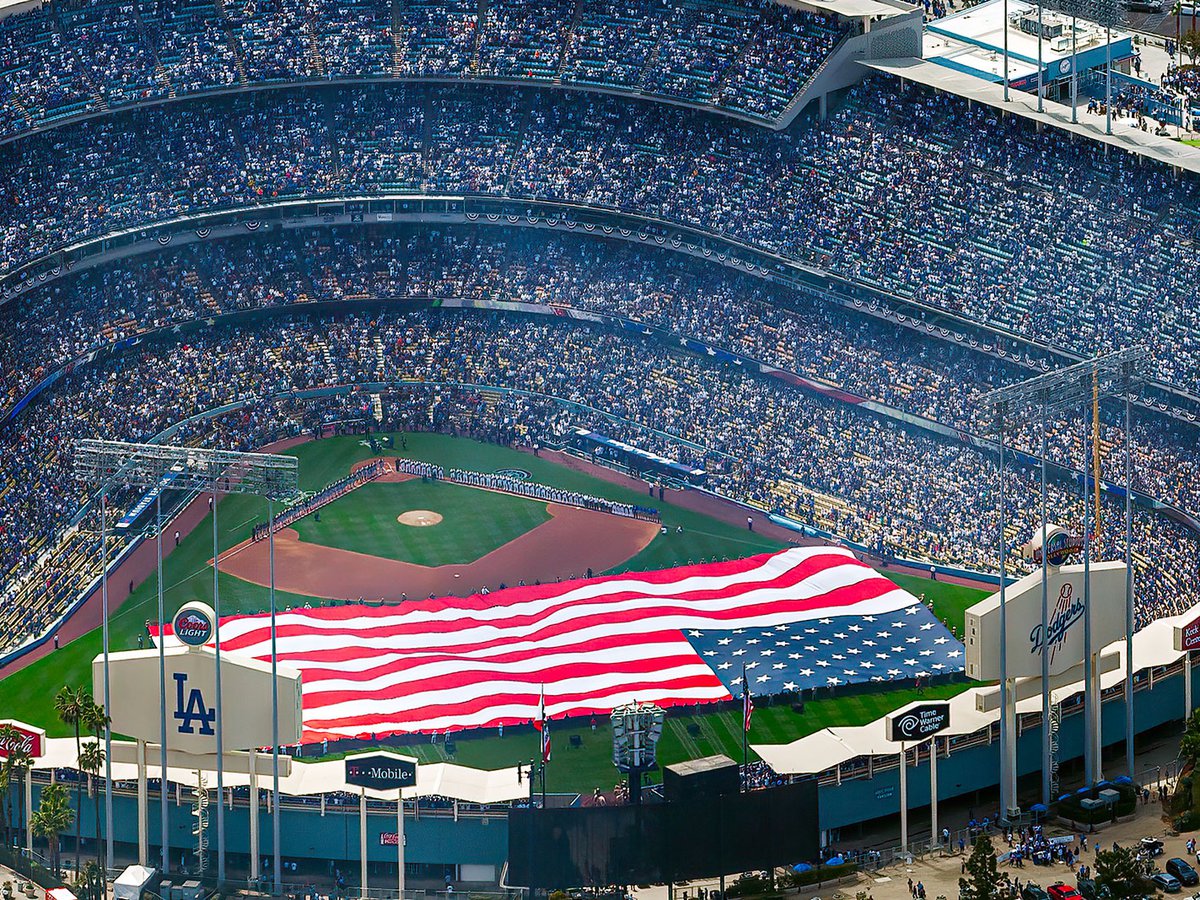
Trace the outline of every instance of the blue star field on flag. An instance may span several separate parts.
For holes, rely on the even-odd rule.
[[[735,695],[740,695],[743,665],[753,693],[763,695],[866,682],[878,682],[944,675],[964,670],[964,647],[926,606],[918,603],[885,615],[827,617],[777,626],[715,630],[688,630],[684,633],[695,650]]]

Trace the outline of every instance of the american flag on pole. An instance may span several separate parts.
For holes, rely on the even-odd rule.
[[[927,676],[962,669],[963,648],[937,619],[913,597],[839,547],[809,547],[724,562],[547,585],[518,587],[464,598],[446,598],[376,607],[357,605],[294,609],[278,615],[279,662],[302,671],[304,741],[518,724],[551,716],[603,714],[635,700],[667,706],[732,700],[745,679],[761,696],[809,687]],[[226,617],[221,622],[222,650],[263,660],[271,658],[268,614]]]
[[[543,764],[548,763],[551,757],[551,747],[549,721],[546,714],[545,697],[544,685],[542,685],[539,704],[539,713],[538,717],[535,721],[536,728],[540,731],[541,737],[541,760]]]
[[[743,665],[743,681],[742,685],[743,699],[743,727],[744,733],[749,733],[751,724],[751,719],[753,711],[753,703],[748,680],[746,676],[746,669]]]

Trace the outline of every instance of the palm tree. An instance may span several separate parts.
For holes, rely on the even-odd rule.
[[[54,704],[56,712],[63,723],[74,728],[76,748],[76,757],[78,761],[82,751],[81,742],[81,728],[87,708],[94,702],[82,687],[63,686],[54,697]],[[76,816],[75,871],[80,871],[81,842],[80,817]],[[76,809],[81,810],[82,794],[82,778],[78,778],[76,788]]]
[[[19,744],[9,744],[10,749],[0,769],[7,784],[12,784],[14,777],[18,788],[17,793],[19,798],[25,786],[25,780],[32,765],[32,753]],[[20,829],[17,825],[18,819],[15,811],[22,808],[19,799],[15,808],[12,793],[9,791],[7,798],[7,820],[10,825],[19,835]],[[5,725],[5,729],[0,729],[0,735],[4,735],[4,730],[11,727]],[[26,829],[29,823],[25,823]]]
[[[106,714],[103,705],[96,702],[89,697],[89,702],[83,716],[82,724],[94,737],[94,756],[88,756],[88,763],[94,763],[94,767],[84,765],[84,761],[81,755],[81,766],[91,773],[93,779],[98,778],[99,772],[105,761],[104,751],[101,747],[101,735],[110,727],[111,719]],[[94,799],[97,866],[100,867],[100,800],[98,788],[91,791]]]
[[[72,820],[76,818],[67,798],[67,790],[63,784],[50,784],[42,789],[38,807],[29,824],[33,833],[48,840],[53,870],[56,875],[61,875],[60,859],[59,836],[70,827]]]
[[[97,782],[100,770],[104,763],[105,752],[99,741],[89,741],[83,744],[81,753],[78,761],[81,770],[87,773],[89,784],[89,794],[93,795],[95,815],[96,854],[97,858],[96,865],[100,866],[100,792]]]
[[[3,829],[7,848],[13,846],[12,835],[12,829],[10,820],[12,805],[11,800],[12,770],[8,764],[7,757],[0,766],[0,806],[0,818],[3,822]],[[0,727],[0,740],[2,740],[7,730],[7,726]]]

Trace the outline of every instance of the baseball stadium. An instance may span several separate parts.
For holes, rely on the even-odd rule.
[[[984,900],[1114,900],[1199,885],[1200,731],[1191,654],[1200,642],[1200,136],[1200,38],[1193,7],[1013,0],[0,0],[0,824],[3,900],[198,900],[220,897],[530,900],[817,896]]]

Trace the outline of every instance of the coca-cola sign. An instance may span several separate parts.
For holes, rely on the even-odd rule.
[[[45,732],[27,724],[11,720],[0,720],[0,758],[7,758],[15,750],[23,751],[34,759],[42,757],[45,752]]]

